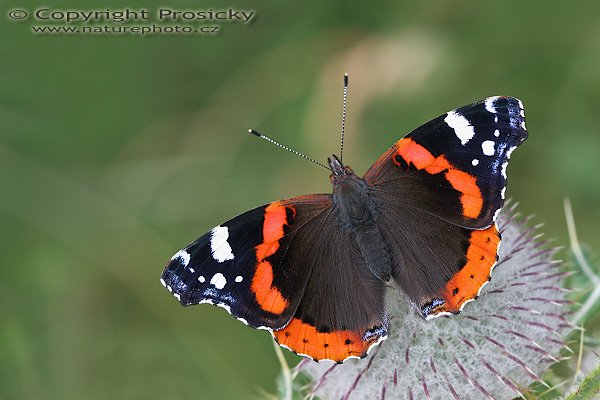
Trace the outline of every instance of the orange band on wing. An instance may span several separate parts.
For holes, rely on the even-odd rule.
[[[491,270],[497,259],[497,253],[500,241],[500,237],[495,224],[489,228],[479,231],[472,231],[466,255],[467,261],[463,268],[446,284],[446,288],[443,294],[445,304],[435,311],[435,313],[444,312],[450,312],[455,313],[459,312],[464,303],[477,297],[482,286],[490,280],[491,274]]]
[[[265,209],[263,228],[263,243],[256,246],[257,253],[257,259],[260,261],[273,254],[279,249],[279,241],[284,235],[284,227],[287,223],[287,218],[286,207],[277,202],[275,202],[268,205]]]
[[[251,290],[254,292],[257,302],[262,309],[273,314],[281,314],[288,307],[288,302],[277,288],[273,286],[273,266],[265,259],[274,254],[280,247],[279,242],[283,237],[285,233],[283,228],[288,224],[287,215],[287,207],[278,202],[275,202],[268,205],[265,209],[263,228],[263,243],[256,246],[257,268],[251,283]]]
[[[272,332],[275,339],[279,344],[287,347],[297,353],[307,355],[317,360],[327,359],[340,362],[351,356],[362,357],[366,356],[368,348],[380,339],[381,335],[374,335],[367,340],[363,340],[360,332],[346,330],[327,333],[318,332],[315,327],[303,322],[297,318],[293,318],[287,326],[281,330]]]
[[[277,288],[272,286],[273,278],[273,272],[272,265],[267,261],[261,261],[258,265],[251,283],[251,288],[255,295],[257,302],[263,310],[276,314],[282,314],[288,305],[288,303]]]
[[[398,146],[396,153],[402,157],[407,163],[412,163],[416,168],[420,170],[430,166],[435,162],[435,157],[425,148],[409,138],[404,138],[398,141]]]
[[[443,155],[435,157],[424,147],[409,138],[400,139],[397,146],[396,154],[401,157],[407,164],[411,164],[419,170],[424,170],[430,174],[436,174],[446,171],[445,176],[446,179],[454,189],[461,193],[460,199],[464,215],[469,218],[477,218],[481,212],[483,207],[483,197],[479,188],[476,183],[476,177],[458,169],[448,162]],[[400,166],[401,165],[394,156],[394,162]]]
[[[466,217],[473,218],[477,218],[482,210],[483,204],[483,198],[480,190],[476,183],[476,177],[458,169],[451,169],[446,172],[445,178],[449,181],[453,188],[462,193],[460,200],[463,209],[463,213]]]

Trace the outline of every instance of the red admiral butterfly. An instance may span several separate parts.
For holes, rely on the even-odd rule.
[[[424,319],[459,313],[467,302],[474,300],[487,282],[498,257],[500,235],[494,221],[505,201],[506,169],[512,151],[527,138],[522,102],[512,97],[492,97],[449,112],[421,126],[398,141],[373,164],[361,179],[334,154],[329,160],[333,194],[314,194],[277,201],[244,213],[216,227],[174,255],[163,271],[161,282],[185,306],[209,302],[225,309],[250,327],[269,330],[280,345],[316,360],[328,359],[339,363],[350,357],[365,357],[369,349],[387,336],[388,322],[384,299],[387,283],[392,279],[404,292]]]

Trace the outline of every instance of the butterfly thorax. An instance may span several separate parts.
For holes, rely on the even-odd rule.
[[[356,176],[350,167],[344,166],[338,158],[334,155],[329,161],[333,173],[330,177],[333,187],[333,196],[334,202],[339,210],[341,219],[344,225],[350,228],[356,228],[365,224],[373,220],[372,212],[373,208],[366,189],[366,184],[363,180]]]
[[[329,161],[333,173],[330,178],[333,186],[333,202],[338,212],[341,226],[348,230],[364,261],[375,277],[387,282],[391,275],[391,261],[387,245],[379,228],[375,222],[377,210],[374,203],[370,197],[367,184],[364,180],[355,175],[351,168],[343,165],[335,155]]]

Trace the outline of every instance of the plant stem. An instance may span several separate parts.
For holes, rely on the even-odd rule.
[[[280,347],[277,343],[273,341],[274,346],[277,357],[282,369],[282,373],[284,381],[284,392],[282,400],[292,400],[292,381],[290,369]]]

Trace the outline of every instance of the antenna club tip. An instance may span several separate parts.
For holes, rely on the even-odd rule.
[[[253,129],[248,129],[248,132],[256,136],[260,137],[262,135]]]
[[[349,81],[348,73],[345,73],[344,76],[344,85],[347,86],[348,86],[348,79]]]

